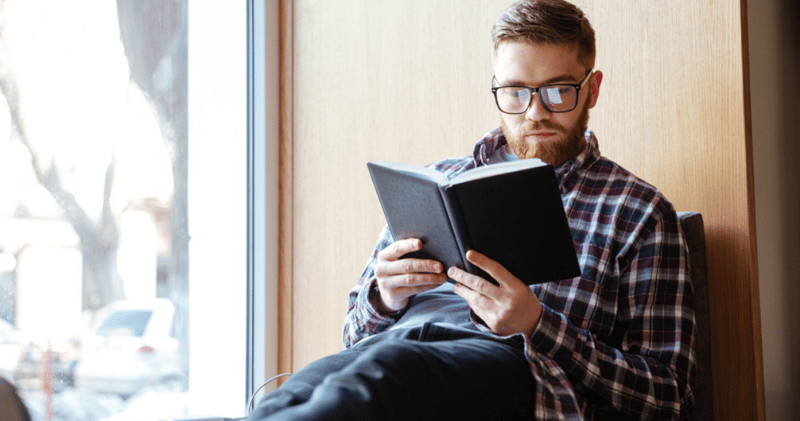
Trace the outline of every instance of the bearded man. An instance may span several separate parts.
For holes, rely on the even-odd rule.
[[[600,154],[597,137],[587,129],[589,110],[597,104],[603,74],[595,69],[595,40],[593,27],[578,8],[564,0],[527,0],[514,3],[494,25],[494,76],[491,89],[500,113],[501,125],[478,142],[470,156],[443,160],[430,165],[450,177],[479,166],[518,159],[538,158],[555,167],[562,199],[581,268],[581,276],[527,287],[505,268],[473,249],[465,257],[492,277],[498,285],[457,268],[445,268],[440,262],[405,257],[422,246],[419,239],[393,239],[385,228],[357,285],[350,291],[344,331],[344,351],[312,363],[263,400],[251,419],[299,420],[520,419],[558,420],[565,419],[689,419],[693,401],[695,320],[684,239],[672,204],[656,189]]]

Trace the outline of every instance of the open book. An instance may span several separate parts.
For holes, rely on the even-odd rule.
[[[580,276],[579,266],[553,167],[537,159],[527,159],[475,168],[448,180],[444,174],[430,168],[382,161],[367,164],[393,239],[418,238],[422,240],[422,249],[408,256],[440,261],[447,268],[455,266],[494,282],[487,274],[467,261],[464,254],[471,249],[477,251],[496,261],[528,285]]]

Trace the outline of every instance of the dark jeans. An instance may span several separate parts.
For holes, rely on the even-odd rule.
[[[471,333],[429,325],[420,328],[385,332],[369,342],[313,362],[294,375],[278,389],[265,397],[251,415],[249,420],[456,420],[533,419],[535,386],[521,343],[513,340],[501,341]]]

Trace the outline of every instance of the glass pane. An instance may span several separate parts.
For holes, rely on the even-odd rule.
[[[129,336],[142,337],[153,313],[152,310],[119,310],[109,314],[95,332],[96,335],[101,337],[116,336]]]
[[[188,0],[0,0],[0,230],[0,375],[15,383],[34,420],[154,419],[192,413],[189,401],[191,338],[189,240],[188,159]],[[228,229],[247,229],[244,223],[237,225],[239,208],[232,206],[222,211],[235,213]]]

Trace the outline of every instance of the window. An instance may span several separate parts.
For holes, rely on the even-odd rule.
[[[149,0],[0,0],[0,88],[0,338],[0,374],[16,384],[34,419],[147,419],[199,415],[242,416],[248,397],[275,368],[274,319],[277,254],[277,92],[277,42],[277,7],[258,0],[228,3]]]

